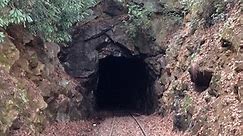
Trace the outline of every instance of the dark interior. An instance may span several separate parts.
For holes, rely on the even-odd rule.
[[[148,90],[148,86],[149,82],[148,73],[146,69],[146,65],[142,59],[138,58],[134,58],[116,57],[110,56],[100,60],[99,65],[99,78],[98,87],[96,91],[95,90],[96,108],[99,110],[119,111],[140,112],[145,112],[148,105],[152,100]]]

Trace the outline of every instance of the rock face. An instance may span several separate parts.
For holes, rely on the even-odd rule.
[[[67,72],[74,77],[81,78],[86,78],[90,76],[95,73],[96,67],[97,69],[98,60],[106,57],[110,55],[119,57],[122,56],[126,57],[139,55],[143,54],[147,56],[154,56],[158,55],[158,51],[152,48],[156,46],[154,42],[149,40],[145,35],[139,41],[139,43],[134,43],[134,41],[130,39],[126,33],[126,29],[120,18],[104,18],[93,21],[81,26],[76,30],[72,44],[67,48],[63,48],[62,56],[61,60]]]
[[[0,135],[4,135],[8,132],[10,127],[15,127],[13,128],[18,130],[21,126],[20,125],[14,126],[16,120],[20,120],[26,123],[30,123],[33,128],[33,124],[37,123],[36,119],[40,119],[42,116],[38,114],[48,106],[41,95],[41,91],[32,82],[27,79],[19,77],[13,73],[12,69],[15,65],[21,58],[21,53],[14,43],[10,39],[6,38],[5,42],[0,44],[0,57],[1,55],[0,64],[0,99],[1,97],[0,106],[1,111],[0,114],[1,118],[0,119]],[[29,116],[23,116],[24,114]]]
[[[168,43],[166,53],[166,72],[163,73],[162,80],[165,86],[165,90],[160,102],[165,104],[163,106],[167,113],[174,112],[174,128],[185,131],[189,135],[203,135],[207,136],[212,135],[243,135],[242,126],[243,126],[242,87],[242,69],[241,71],[243,55],[239,52],[243,34],[242,19],[240,4],[236,1],[233,1],[237,3],[228,3],[228,8],[224,9],[229,12],[224,14],[227,16],[226,20],[203,29],[201,29],[203,23],[195,28],[195,32],[189,34],[187,28],[183,27],[176,32]],[[194,86],[208,86],[199,92]]]
[[[73,40],[69,47],[62,48],[60,55],[60,59],[65,69],[71,76],[79,79],[84,90],[85,98],[90,98],[88,103],[92,104],[93,97],[92,95],[94,90],[97,89],[98,77],[98,68],[99,60],[103,59],[109,56],[120,57],[133,58],[142,58],[146,64],[151,77],[150,81],[152,85],[155,80],[159,77],[162,68],[161,61],[163,61],[163,56],[159,53],[163,51],[155,42],[152,37],[145,33],[138,33],[138,39],[135,40],[128,36],[127,32],[128,30],[123,22],[126,17],[125,9],[121,8],[119,13],[112,13],[108,13],[107,8],[114,8],[114,3],[104,3],[100,3],[106,6],[100,9],[103,9],[103,11],[98,11],[98,13],[103,13],[96,18],[84,24],[77,26],[73,35]],[[153,91],[155,87],[152,86],[149,90]],[[117,4],[115,7],[118,8]]]
[[[77,109],[81,108],[80,104],[82,100],[82,96],[76,87],[79,86],[74,79],[70,78],[65,72],[64,69],[59,62],[57,55],[60,49],[58,45],[53,43],[45,43],[39,38],[33,36],[21,26],[13,26],[8,29],[7,33],[8,33],[12,39],[6,38],[4,43],[0,43],[0,110],[0,135],[4,135],[9,133],[13,133],[16,131],[23,130],[34,135],[38,135],[38,134],[46,123],[53,120],[64,121],[78,119],[82,117],[81,112]]]

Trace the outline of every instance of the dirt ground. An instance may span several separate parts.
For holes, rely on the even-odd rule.
[[[139,126],[131,115],[117,114],[108,116],[101,117],[98,117],[94,120],[85,121],[77,122],[59,123],[55,123],[51,125],[46,127],[45,131],[43,132],[43,136],[143,136],[143,134]],[[172,116],[168,116],[164,118],[161,117],[156,115],[144,116],[146,115],[134,115],[134,116],[141,126],[147,136],[178,136],[182,134],[173,131],[172,119]]]
[[[131,114],[117,113],[101,113],[98,114],[90,120],[81,121],[73,122],[63,122],[55,123],[47,125],[43,132],[40,136],[143,136],[142,128],[146,136],[179,136],[183,134],[177,130],[173,130],[172,118],[172,114],[165,117],[164,118],[160,116],[156,115],[145,115],[133,114],[133,118]],[[11,136],[27,136],[31,134],[26,131],[22,130],[17,131],[12,133]]]

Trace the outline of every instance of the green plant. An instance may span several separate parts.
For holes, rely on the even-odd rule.
[[[139,30],[148,30],[151,26],[150,15],[151,17],[151,12],[147,9],[141,5],[133,3],[130,3],[126,5],[128,8],[128,13],[129,19],[126,21],[124,21],[126,28],[127,26],[127,31],[128,35],[132,38],[135,38]]]
[[[4,40],[5,36],[3,32],[0,32],[0,43],[4,42]]]
[[[184,112],[188,112],[190,107],[191,107],[192,103],[192,98],[190,96],[186,95],[182,104],[182,108]]]
[[[28,28],[33,34],[38,35],[42,37],[47,41],[60,42],[70,41],[71,37],[69,34],[70,28],[77,22],[81,21],[86,18],[89,14],[89,8],[96,3],[96,0],[0,0],[0,27],[5,28],[11,24],[22,24]]]

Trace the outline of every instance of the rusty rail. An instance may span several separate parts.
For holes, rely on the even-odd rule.
[[[147,136],[146,132],[145,131],[139,122],[135,117],[135,116],[130,113],[131,116],[135,121],[139,127],[143,134],[143,136]]]
[[[141,131],[143,135],[143,136],[147,136],[147,135],[145,131],[138,120],[137,121],[136,117],[131,113],[128,114],[132,117],[130,118],[134,118],[132,119],[135,120],[136,124],[140,127],[139,128]],[[114,128],[115,124],[114,126],[115,122],[115,115],[113,112],[113,118],[111,124],[111,129],[109,135],[110,136],[114,135],[113,134]]]
[[[111,125],[111,130],[109,136],[112,136],[115,122],[115,117],[113,113],[113,117]]]

